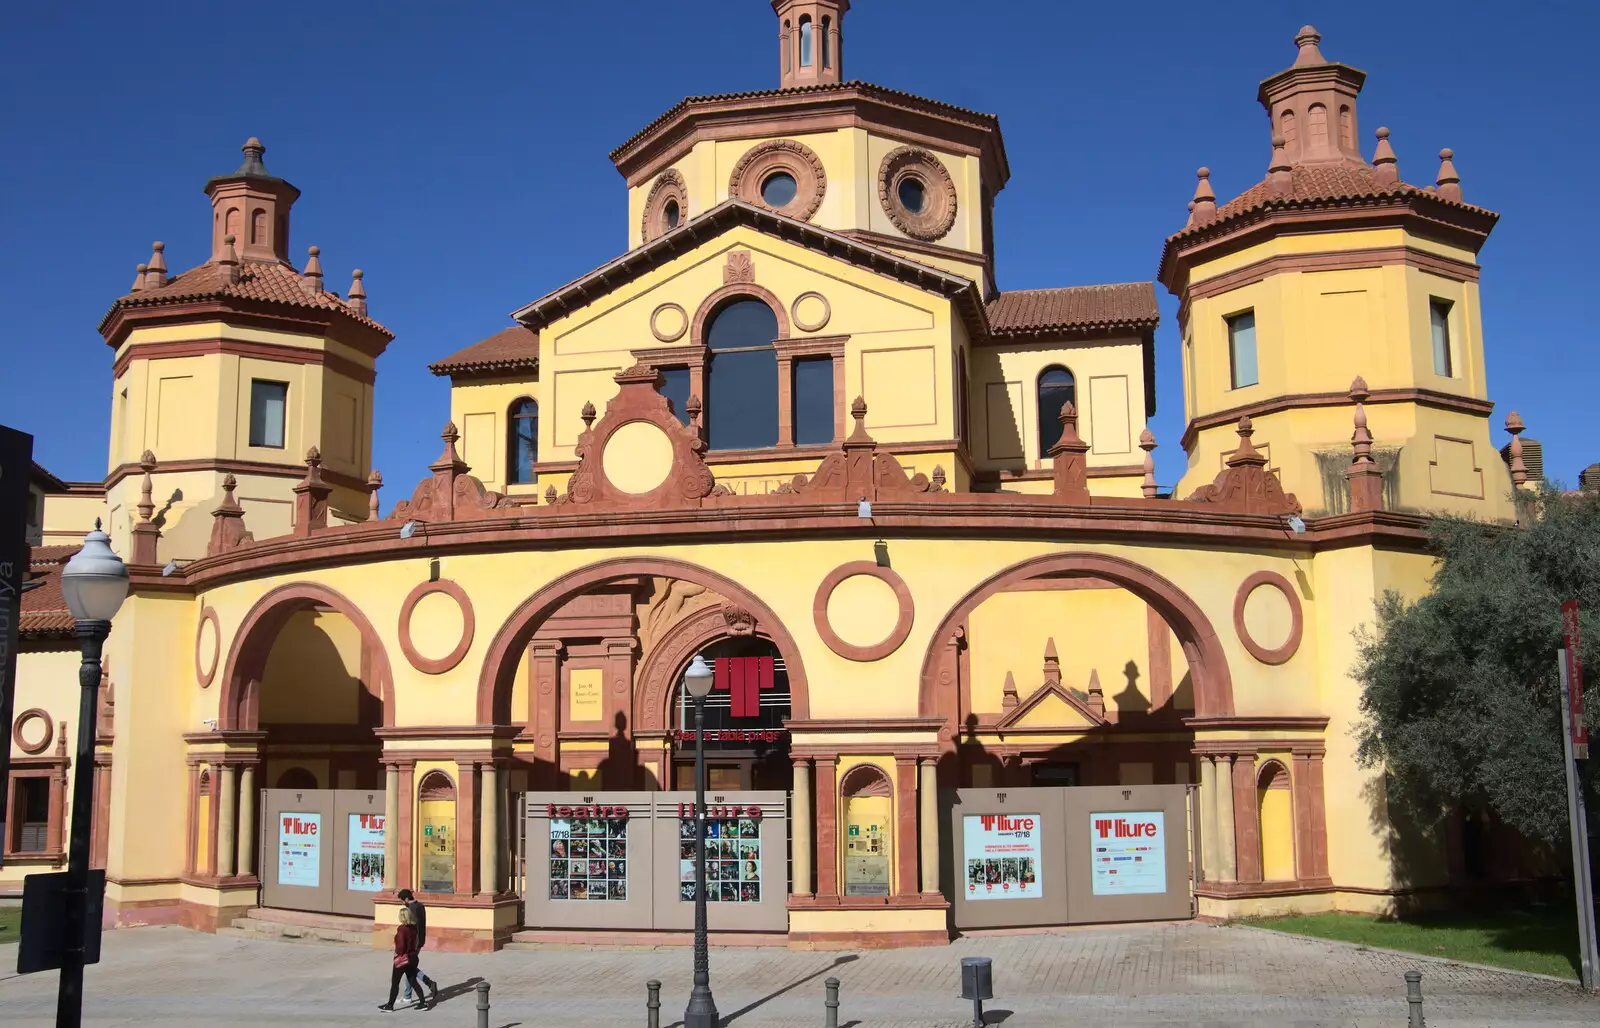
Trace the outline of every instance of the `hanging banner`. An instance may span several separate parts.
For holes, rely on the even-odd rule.
[[[966,899],[971,900],[1036,899],[1043,896],[1040,880],[1041,858],[1041,816],[1037,814],[980,814],[963,816],[964,865],[966,869]]]
[[[362,813],[348,815],[347,864],[347,889],[352,891],[377,892],[383,889],[385,866],[385,816],[381,814]]]
[[[1090,813],[1090,835],[1092,854],[1092,892],[1096,896],[1146,894],[1161,894],[1167,891],[1166,881],[1164,811]]]
[[[277,879],[279,885],[300,886],[314,888],[320,885],[321,813],[285,813],[279,816],[278,870]]]

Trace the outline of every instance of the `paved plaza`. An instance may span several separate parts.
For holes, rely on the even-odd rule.
[[[1455,965],[1245,928],[1184,923],[1076,929],[960,940],[946,948],[830,953],[793,952],[780,948],[713,949],[713,986],[725,1022],[740,1028],[821,1026],[824,978],[835,975],[843,982],[840,1024],[866,1028],[953,1028],[971,1024],[970,1007],[959,1000],[959,957],[981,955],[995,960],[996,995],[988,1021],[1012,1028],[1081,1025],[1403,1026],[1406,1022],[1403,973],[1415,967],[1423,972],[1430,1028],[1457,1026],[1595,1025],[1600,1022],[1600,1001],[1553,980]],[[108,932],[101,964],[87,971],[85,1024],[96,1026],[392,1025],[418,1022],[467,1028],[475,1023],[474,980],[491,981],[491,1028],[566,1026],[643,1026],[646,980],[662,980],[662,1026],[678,1021],[688,994],[692,954],[682,946],[604,950],[574,947],[518,949],[487,955],[427,954],[424,966],[446,992],[434,1012],[379,1012],[389,979],[388,954],[359,948],[202,935],[173,927]],[[26,1028],[54,1023],[55,975],[11,976],[17,947],[0,945],[0,1026]]]

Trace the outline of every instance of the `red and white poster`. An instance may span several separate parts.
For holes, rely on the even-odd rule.
[[[1041,817],[1037,814],[979,814],[963,816],[963,829],[967,900],[1041,899]]]
[[[321,813],[284,813],[279,816],[278,873],[278,884],[314,888],[320,885]]]
[[[1164,811],[1091,813],[1090,835],[1092,856],[1092,893],[1097,896],[1165,893],[1167,889],[1166,877]]]
[[[385,818],[383,814],[364,813],[348,815],[347,889],[354,891],[378,892],[383,888],[385,859]]]

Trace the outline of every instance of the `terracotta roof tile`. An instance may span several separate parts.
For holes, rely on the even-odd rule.
[[[464,375],[494,373],[517,370],[537,370],[539,354],[539,337],[537,333],[521,325],[512,325],[429,366],[434,375]]]
[[[65,602],[60,585],[60,573],[65,564],[81,548],[77,544],[32,547],[29,554],[28,582],[41,582],[22,593],[19,633],[22,638],[71,635],[75,622]]]
[[[262,301],[339,312],[360,323],[391,335],[381,324],[358,312],[345,300],[329,292],[311,292],[306,287],[306,280],[289,265],[258,261],[241,261],[239,282],[229,282],[229,269],[224,265],[207,263],[188,270],[170,279],[165,285],[133,292],[116,300],[108,315],[120,308],[134,308],[220,297]]]
[[[1094,329],[1127,329],[1131,331],[1150,331],[1157,326],[1160,317],[1153,282],[1126,283],[1001,292],[986,304],[992,336],[1028,335]]]

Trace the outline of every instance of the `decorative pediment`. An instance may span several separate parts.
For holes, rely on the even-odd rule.
[[[878,454],[876,443],[863,427],[868,405],[858,395],[850,410],[856,426],[839,451],[825,457],[813,476],[797,475],[791,482],[779,487],[776,494],[791,495],[813,502],[850,502],[898,499],[943,492],[946,478],[942,466],[935,466],[932,478],[919,473],[910,477],[892,454]]]
[[[410,500],[398,502],[385,520],[402,522],[414,520],[429,522],[472,520],[496,516],[510,516],[518,512],[520,505],[502,494],[486,490],[480,480],[469,474],[470,468],[460,457],[455,445],[460,436],[453,422],[447,422],[441,434],[445,446],[440,458],[430,465],[432,475],[418,484]]]
[[[1287,515],[1301,513],[1302,507],[1294,495],[1285,493],[1276,475],[1266,469],[1267,459],[1252,445],[1253,425],[1249,416],[1243,416],[1238,423],[1239,447],[1226,460],[1226,467],[1211,483],[1196,490],[1186,501],[1210,503],[1225,509],[1242,513]]]
[[[1054,728],[1061,729],[1101,727],[1109,723],[1103,714],[1098,714],[1058,683],[1048,682],[998,721],[994,727],[999,731],[1021,728],[1037,729]]]

